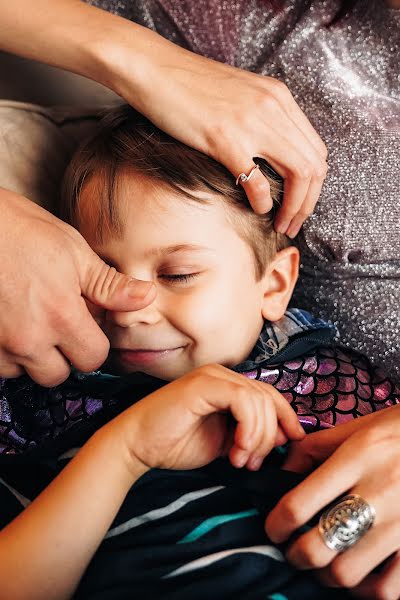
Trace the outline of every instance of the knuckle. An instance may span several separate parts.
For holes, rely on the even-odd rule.
[[[115,290],[118,284],[119,280],[119,275],[115,268],[108,265],[104,264],[101,264],[100,273],[99,271],[98,277],[94,284],[95,297],[99,299],[100,301],[111,296]]]
[[[270,88],[276,93],[282,95],[286,96],[291,95],[289,89],[286,84],[282,81],[278,79],[274,78],[272,78],[269,83]]]
[[[328,149],[326,144],[321,140],[321,151],[325,164],[328,157]]]
[[[291,221],[298,213],[295,206],[286,206],[282,211],[282,218],[285,220]]]
[[[384,580],[378,580],[374,585],[372,590],[374,594],[374,598],[377,600],[398,600],[400,593],[398,589],[396,590]]]
[[[82,372],[87,373],[95,370],[103,363],[107,356],[108,352],[108,343],[106,342],[105,348],[101,348],[97,345],[95,353],[92,350],[90,356],[83,356],[76,358],[73,357],[71,361],[76,368]]]
[[[211,380],[221,380],[221,374],[220,365],[214,364],[207,364],[199,367],[189,372],[186,376],[188,383],[195,386],[200,385],[200,386],[209,385]]]
[[[268,114],[277,110],[279,106],[279,102],[277,98],[271,90],[270,90],[261,94],[258,99],[258,105],[261,110]]]
[[[12,363],[9,358],[5,361],[0,359],[0,376],[7,379],[16,378],[20,376],[24,373],[24,370],[17,364]]]
[[[317,179],[325,179],[328,169],[328,165],[326,161],[320,161],[316,167],[315,172]]]
[[[249,393],[247,386],[245,385],[241,382],[232,382],[232,392],[239,402],[241,402],[247,400]]]
[[[60,337],[62,334],[66,329],[70,329],[72,324],[76,322],[76,311],[70,302],[61,301],[53,300],[53,304],[47,307],[47,314],[48,322],[51,328],[57,332],[60,332]]]
[[[287,523],[292,530],[292,528],[296,529],[302,525],[303,523],[302,515],[296,499],[293,495],[289,492],[284,499],[281,500],[278,504],[281,515],[283,521]]]
[[[313,212],[313,210],[308,208],[307,209],[303,208],[302,208],[297,214],[298,217],[303,221],[307,219]]]
[[[385,429],[381,428],[380,423],[372,423],[368,428],[364,428],[358,435],[358,441],[362,449],[367,452],[371,452],[371,449],[376,449],[378,445],[383,447],[389,446],[388,450],[393,442],[393,435]]]
[[[68,377],[70,373],[70,370],[66,365],[65,368],[59,368],[56,372],[52,373],[47,373],[42,376],[36,376],[35,379],[36,382],[44,387],[51,388],[55,387],[59,385],[65,381]]]
[[[355,569],[349,568],[349,564],[346,560],[342,560],[339,557],[330,564],[329,569],[330,576],[334,584],[341,587],[347,588],[351,588],[357,585],[362,579],[362,578]]]
[[[204,142],[206,153],[219,162],[222,162],[222,155],[226,153],[226,148],[230,148],[230,137],[228,132],[232,130],[232,127],[222,117],[219,122],[213,122],[205,125]],[[235,122],[233,118],[231,122]]]
[[[301,555],[303,564],[307,564],[308,568],[321,568],[325,566],[326,562],[322,559],[320,554],[315,549],[310,539],[305,538],[301,538],[296,542],[297,548],[297,552]]]
[[[299,162],[292,167],[292,174],[296,179],[301,181],[304,182],[308,180],[312,177],[313,172],[313,168],[311,167],[309,163],[301,162]]]
[[[11,335],[5,340],[4,346],[7,352],[13,356],[22,359],[30,359],[34,354],[37,349],[39,338],[35,332],[31,331],[23,335]]]

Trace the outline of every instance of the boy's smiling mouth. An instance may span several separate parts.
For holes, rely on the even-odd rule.
[[[162,359],[164,359],[178,352],[184,348],[184,346],[178,346],[180,347],[156,349],[147,349],[143,348],[135,349],[130,349],[114,348],[113,351],[114,356],[122,363],[130,367],[137,366],[147,365]]]

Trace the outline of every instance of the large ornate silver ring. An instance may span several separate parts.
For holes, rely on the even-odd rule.
[[[247,175],[243,172],[239,174],[236,180],[236,185],[239,185],[239,182],[245,183],[249,181],[255,171],[259,169],[259,164],[256,164]]]
[[[343,552],[353,545],[366,534],[373,524],[376,514],[375,509],[357,494],[345,496],[339,501],[324,512],[321,516],[319,522],[319,531],[324,542],[329,548],[338,552]]]

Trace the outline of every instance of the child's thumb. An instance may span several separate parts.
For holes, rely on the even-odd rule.
[[[138,280],[118,272],[115,268],[108,265],[102,260],[90,249],[85,261],[80,262],[79,269],[81,292],[83,296],[93,303],[108,310],[126,311],[137,310],[145,307],[155,299],[156,291],[153,282]]]

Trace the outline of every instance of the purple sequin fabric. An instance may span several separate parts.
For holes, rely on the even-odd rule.
[[[284,395],[294,408],[304,428],[309,432],[317,429],[328,428],[393,405],[400,402],[400,389],[378,369],[371,366],[370,362],[360,354],[341,347],[323,347],[311,354],[277,365],[244,372],[245,376],[258,379],[272,385]],[[20,455],[42,446],[91,421],[97,415],[119,403],[113,394],[101,393],[95,396],[83,393],[78,384],[72,385],[67,382],[51,389],[43,388],[27,378],[10,380],[0,379],[0,454]],[[124,397],[129,397],[129,386],[124,392]]]
[[[302,306],[323,318],[333,320],[340,331],[342,343],[349,347],[356,348],[395,377],[400,378],[400,235],[399,168],[400,144],[400,11],[388,7],[383,0],[358,0],[348,17],[331,27],[326,26],[336,14],[341,4],[340,0],[281,0],[282,10],[275,10],[264,0],[89,0],[94,4],[152,29],[174,42],[202,55],[254,72],[279,78],[286,83],[297,101],[327,145],[329,154],[329,172],[315,214],[307,221],[299,238],[302,255],[301,278],[295,294],[295,305]]]

